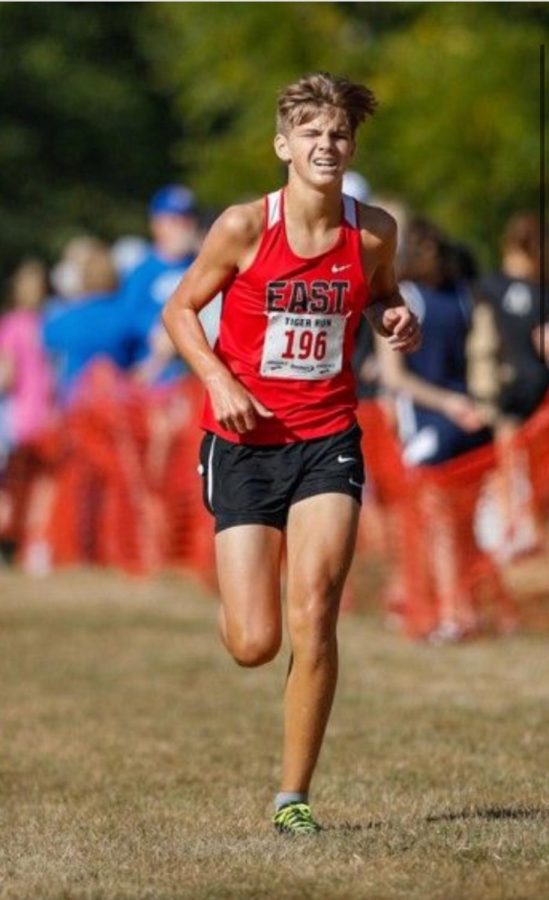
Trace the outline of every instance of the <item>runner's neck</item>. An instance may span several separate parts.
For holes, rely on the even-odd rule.
[[[290,179],[287,186],[284,190],[284,206],[286,219],[294,227],[302,229],[311,235],[318,234],[324,234],[331,229],[340,227],[342,219],[342,193],[340,185],[336,187],[329,193],[321,192],[299,181]]]

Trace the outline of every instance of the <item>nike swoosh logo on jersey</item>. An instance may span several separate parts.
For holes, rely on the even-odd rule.
[[[351,478],[349,478],[349,483],[354,486],[361,488],[363,487],[363,483],[360,483],[355,481]]]
[[[337,460],[339,463],[354,462],[356,458],[350,457],[345,457],[341,455],[338,455]]]
[[[341,272],[351,267],[352,264],[338,265],[334,264],[331,269],[332,273],[336,274],[337,273]]]

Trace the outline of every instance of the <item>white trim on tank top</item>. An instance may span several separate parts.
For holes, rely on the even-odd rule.
[[[272,192],[267,195],[268,211],[267,228],[270,229],[280,221],[281,217],[281,197],[282,191],[280,188],[279,190]]]
[[[358,223],[357,214],[357,205],[355,199],[348,195],[344,194],[342,195],[344,210],[344,218],[346,221],[352,228],[356,228]]]

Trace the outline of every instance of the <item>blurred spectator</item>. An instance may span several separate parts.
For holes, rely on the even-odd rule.
[[[378,342],[383,383],[396,395],[396,412],[405,463],[410,466],[433,465],[449,460],[490,440],[491,434],[481,410],[467,394],[465,347],[471,316],[471,300],[468,290],[456,277],[456,255],[453,247],[438,228],[426,220],[416,219],[410,223],[402,264],[401,292],[421,322],[423,339],[420,349],[405,358],[394,352],[386,342]],[[476,624],[472,601],[461,589],[459,538],[450,511],[445,508],[444,496],[433,487],[424,496],[424,526],[428,533],[432,548],[432,576],[439,607],[439,625],[432,637],[437,640],[455,640],[473,629]],[[393,596],[399,596],[398,574],[391,589]]]
[[[60,259],[50,272],[50,279],[55,295],[62,300],[68,300],[81,295],[83,291],[82,278],[82,271],[86,264],[89,254],[93,252],[98,243],[96,238],[84,234],[71,239],[66,245]]]
[[[468,289],[455,278],[455,257],[453,248],[437,227],[424,220],[416,219],[409,226],[402,270],[401,291],[422,324],[423,340],[421,348],[404,359],[380,346],[383,377],[385,385],[397,393],[397,411],[406,462],[413,465],[439,463],[488,441],[491,436],[479,406],[467,395],[466,341],[471,322],[472,303]]]
[[[12,277],[8,289],[9,311],[0,318],[0,559],[10,558],[18,545],[21,531],[40,501],[40,477],[36,478],[39,454],[35,453],[32,443],[49,424],[52,410],[52,376],[41,339],[40,309],[47,292],[47,279],[45,266],[38,260],[28,260],[20,265]]]
[[[149,207],[149,222],[153,243],[153,248],[129,277],[122,292],[121,301],[131,329],[131,361],[140,377],[147,382],[165,381],[182,374],[186,371],[183,362],[177,358],[160,322],[161,309],[195,258],[199,240],[198,211],[193,193],[181,185],[169,185],[159,189],[152,197]]]
[[[491,523],[492,550],[501,562],[537,549],[542,542],[542,531],[535,506],[526,454],[516,446],[515,439],[518,425],[532,415],[542,402],[549,388],[549,367],[543,350],[547,351],[547,324],[541,321],[541,288],[540,284],[541,242],[539,217],[533,213],[523,212],[511,217],[503,234],[501,270],[484,277],[478,284],[473,337],[470,352],[475,365],[477,390],[495,409],[499,465],[497,490],[493,499]]]
[[[20,265],[10,281],[8,301],[10,308],[0,319],[0,455],[5,458],[14,447],[31,439],[45,427],[50,416],[51,406],[52,378],[46,355],[42,346],[40,328],[40,309],[47,292],[47,279],[45,266],[37,260],[28,260]]]
[[[495,402],[500,416],[520,422],[528,418],[542,401],[549,387],[549,369],[540,352],[541,308],[540,273],[540,228],[538,216],[532,213],[519,213],[510,219],[503,235],[501,269],[483,278],[478,285],[479,316],[483,329],[492,328],[492,334],[497,340],[495,350],[496,378]]]
[[[358,172],[350,170],[344,173],[342,187],[343,193],[353,198],[361,203],[366,204],[370,202],[372,194],[371,188],[367,180]]]
[[[150,244],[143,238],[131,235],[127,235],[117,239],[111,246],[111,254],[120,285],[124,285],[129,277],[144,260],[150,251]]]
[[[90,362],[101,356],[106,356],[122,369],[130,365],[130,341],[129,324],[116,294],[117,278],[108,246],[97,238],[83,237],[72,240],[67,247],[61,261],[54,269],[55,286],[64,294],[48,304],[44,315],[43,336],[46,349],[51,353],[56,368],[56,399],[63,405],[70,402],[78,380]]]
[[[477,262],[471,250],[465,244],[457,242],[451,244],[450,253],[451,265],[455,279],[470,284],[474,282],[478,277],[478,267]]]

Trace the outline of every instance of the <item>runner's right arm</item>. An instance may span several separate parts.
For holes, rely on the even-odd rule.
[[[241,385],[211,349],[197,314],[221,290],[226,287],[239,271],[247,266],[254,254],[263,226],[262,211],[257,203],[228,208],[214,224],[208,234],[198,257],[185,274],[177,288],[164,307],[162,320],[178,352],[202,381],[209,392],[216,420],[227,430],[242,434],[255,428],[257,414],[268,417],[273,415]]]

